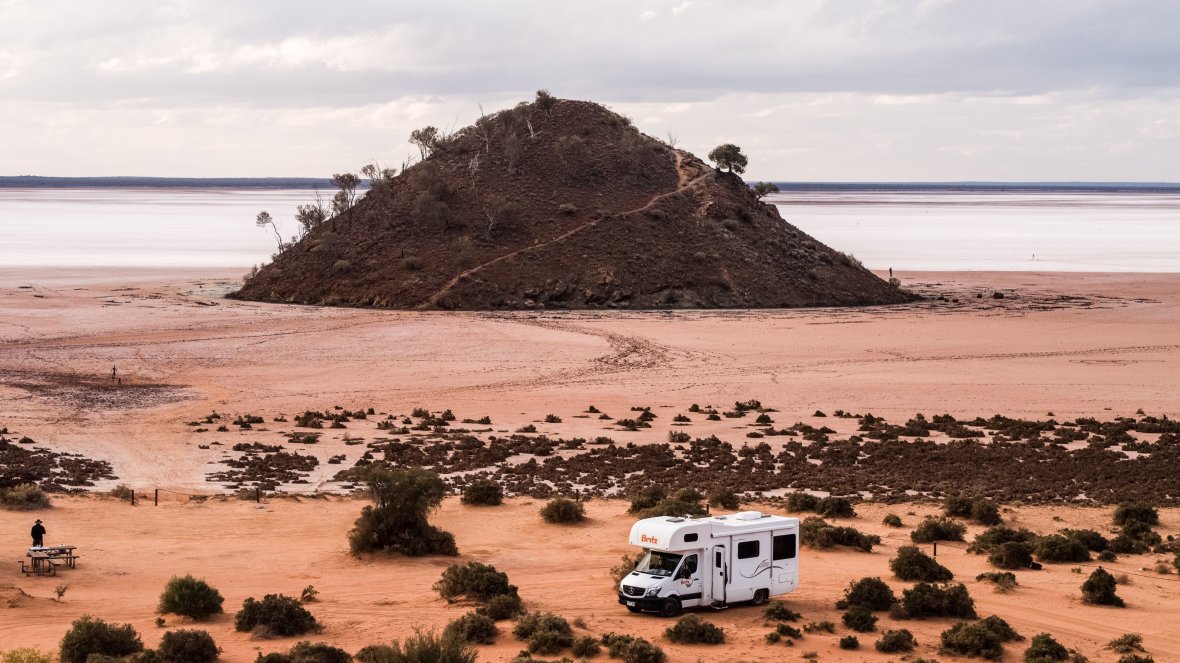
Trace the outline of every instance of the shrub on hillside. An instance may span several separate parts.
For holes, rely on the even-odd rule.
[[[143,650],[142,642],[138,634],[130,624],[114,625],[85,614],[72,622],[71,627],[62,638],[60,645],[59,656],[62,663],[86,663],[87,658],[93,655],[102,655],[114,657],[126,656]]]
[[[251,632],[257,629],[263,634],[277,636],[289,636],[303,634],[316,628],[318,624],[314,616],[303,607],[296,599],[279,594],[271,594],[258,601],[251,597],[245,600],[241,609],[235,616],[235,630],[243,632]]]
[[[1078,541],[1069,539],[1061,535],[1054,534],[1038,538],[1034,548],[1034,553],[1039,560],[1047,562],[1079,562],[1090,561],[1090,552],[1088,548]]]
[[[1024,652],[1024,663],[1055,663],[1069,660],[1069,651],[1048,633],[1042,633],[1033,637],[1029,648]]]
[[[371,466],[364,466],[353,469],[358,479],[367,482],[376,504],[365,507],[349,535],[350,547],[354,554],[383,550],[412,556],[431,555],[458,555],[453,535],[429,524],[427,515],[439,506],[446,492],[446,486],[437,474],[421,469],[387,469]]]
[[[976,618],[974,603],[965,586],[961,584],[943,586],[920,582],[912,588],[904,590],[900,605],[906,617],[918,619],[932,617],[953,617],[967,619]]]
[[[498,631],[494,620],[489,617],[472,612],[470,612],[450,622],[444,629],[444,634],[453,633],[467,642],[478,644],[493,644]]]
[[[217,659],[220,651],[209,633],[202,630],[181,629],[167,632],[163,635],[157,651],[160,658],[167,663],[209,663]]]
[[[877,535],[865,534],[851,527],[840,527],[831,525],[821,518],[817,517],[808,517],[803,520],[800,527],[801,540],[804,545],[814,548],[824,549],[839,545],[853,547],[869,553],[881,540]]]
[[[740,499],[736,492],[728,488],[720,488],[711,492],[708,497],[708,501],[711,507],[727,510],[736,510],[740,508]]]
[[[342,649],[334,647],[322,642],[314,643],[307,641],[301,641],[292,647],[288,654],[291,663],[350,663],[353,657],[349,653]]]
[[[533,653],[550,654],[557,652],[572,645],[573,639],[572,628],[566,619],[555,614],[547,613],[527,613],[519,619],[512,633],[520,640],[526,642],[529,652]]]
[[[607,633],[602,636],[602,642],[607,647],[610,657],[620,659],[625,663],[666,663],[667,658],[664,652],[656,645],[642,638],[624,634]]]
[[[1032,564],[1032,556],[1033,546],[1027,543],[1014,541],[1001,544],[988,555],[988,562],[995,567],[1003,569],[1013,569],[1026,568]]]
[[[12,486],[5,488],[0,488],[0,508],[18,511],[38,510],[50,508],[51,504],[48,494],[35,484],[29,483]]]
[[[558,497],[551,500],[541,509],[540,514],[545,521],[554,524],[572,524],[581,522],[586,519],[583,503],[571,499]]]
[[[992,620],[982,620],[975,622],[959,622],[941,634],[941,644],[944,651],[967,656],[974,656],[999,661],[1003,655],[1003,643],[1021,638],[1003,620],[996,618]]]
[[[917,644],[911,632],[905,629],[889,630],[882,633],[881,637],[875,644],[875,649],[880,652],[885,653],[900,653],[913,651]]]
[[[676,623],[665,631],[665,635],[670,641],[683,644],[719,644],[724,642],[724,631],[718,626],[703,620],[695,614],[689,614],[678,619]]]
[[[924,519],[910,535],[912,541],[916,543],[930,543],[936,541],[963,541],[966,527],[962,524],[946,518],[930,516]]]
[[[872,611],[881,611],[888,610],[897,600],[893,591],[881,578],[871,577],[853,581],[845,591],[844,599],[837,602],[836,607],[840,609],[846,609],[855,606],[862,606]]]
[[[842,619],[843,623],[854,631],[863,632],[870,632],[875,630],[878,619],[869,608],[861,605],[855,605],[850,608],[843,614]]]
[[[1110,605],[1124,608],[1125,603],[1116,593],[1116,587],[1117,583],[1114,577],[1099,566],[1084,582],[1081,587],[1084,602],[1099,605]]]
[[[202,579],[197,579],[190,574],[183,577],[172,577],[165,586],[160,598],[158,612],[176,614],[199,620],[214,614],[223,612],[223,598],[218,591]]]
[[[896,557],[890,561],[890,568],[899,579],[909,581],[944,582],[953,579],[953,573],[915,546],[902,546],[898,548]]]
[[[483,481],[476,481],[466,486],[463,491],[461,501],[464,505],[494,506],[502,504],[503,498],[503,490],[497,483],[485,480]]]

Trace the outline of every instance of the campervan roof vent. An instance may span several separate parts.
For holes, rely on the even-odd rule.
[[[677,517],[670,517],[666,519],[666,522],[683,522],[685,518]]]
[[[747,521],[752,520],[756,520],[762,518],[762,513],[758,511],[744,511],[735,515],[735,519]]]

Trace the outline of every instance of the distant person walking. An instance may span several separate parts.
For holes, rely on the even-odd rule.
[[[37,519],[31,530],[32,542],[33,547],[43,547],[43,538],[46,533],[46,530],[40,519]]]
[[[117,370],[115,366],[112,367],[112,372],[111,376],[113,380],[117,379]]]

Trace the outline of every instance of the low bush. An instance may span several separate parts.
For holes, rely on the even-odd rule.
[[[514,593],[493,596],[477,608],[476,612],[497,621],[513,618],[524,612],[523,604],[518,594]]]
[[[494,620],[486,616],[471,612],[464,615],[450,622],[444,629],[444,634],[455,634],[466,642],[478,644],[493,644],[498,631]]]
[[[823,620],[821,621],[813,621],[807,624],[803,627],[803,631],[808,633],[817,632],[835,633],[835,624],[830,621]]]
[[[814,548],[824,549],[839,545],[853,547],[866,552],[871,552],[873,546],[879,544],[881,540],[879,536],[875,535],[865,534],[851,527],[840,527],[831,525],[821,518],[815,517],[808,517],[803,520],[800,527],[801,540],[804,545]]]
[[[23,511],[47,509],[51,507],[51,502],[48,494],[35,484],[21,484],[5,488],[0,488],[0,508],[17,511]]]
[[[1127,654],[1118,659],[1117,663],[1155,663],[1154,658],[1149,656],[1134,654]]]
[[[1042,633],[1033,637],[1029,648],[1024,652],[1024,663],[1054,663],[1069,660],[1069,651],[1048,633]]]
[[[719,644],[724,642],[724,631],[719,627],[702,619],[696,614],[681,616],[673,626],[665,630],[665,635],[670,641],[683,644]]]
[[[878,619],[869,608],[861,605],[855,605],[850,608],[843,614],[842,619],[843,623],[852,630],[860,632],[870,632],[875,630]]]
[[[610,568],[610,573],[613,583],[612,588],[617,591],[622,579],[628,575],[633,571],[643,556],[643,552],[637,552],[630,554],[625,554],[620,558],[620,563]]]
[[[1126,502],[1118,505],[1113,516],[1113,523],[1119,526],[1125,526],[1132,522],[1137,522],[1153,527],[1159,525],[1159,517],[1157,509],[1150,504],[1142,502]]]
[[[288,654],[291,663],[350,663],[354,658],[346,651],[322,642],[314,643],[307,641],[301,641],[292,647]]]
[[[944,651],[967,656],[974,656],[992,660],[1000,660],[1003,655],[1003,643],[1021,639],[1002,619],[994,618],[974,622],[959,622],[941,634],[941,644]]]
[[[902,546],[898,548],[896,557],[890,561],[890,568],[899,579],[907,581],[944,582],[953,579],[953,573],[915,546]]]
[[[942,586],[919,582],[912,588],[904,590],[900,605],[906,617],[919,619],[930,617],[953,617],[967,619],[976,618],[974,603],[965,586],[961,584]]]
[[[1003,569],[1013,569],[1026,568],[1032,564],[1032,556],[1033,546],[1028,543],[1011,541],[1001,544],[994,549],[988,556],[988,562],[995,567]]]
[[[1114,577],[1099,566],[1084,582],[1081,587],[1083,602],[1092,604],[1124,607],[1125,603],[1116,593],[1116,587],[1117,583]]]
[[[977,535],[968,549],[973,552],[982,553],[989,552],[1006,543],[1025,543],[1031,545],[1035,543],[1038,538],[1036,534],[1024,528],[1016,529],[1001,526],[991,527]]]
[[[806,493],[793,493],[787,496],[787,509],[792,512],[815,512],[818,506],[819,498]]]
[[[1078,541],[1069,539],[1061,535],[1055,534],[1042,537],[1037,540],[1033,552],[1039,560],[1046,562],[1068,563],[1089,561],[1091,556],[1088,548]]]
[[[138,634],[130,624],[114,625],[88,615],[84,615],[73,622],[61,641],[59,649],[59,656],[62,663],[85,663],[90,655],[102,655],[114,657],[127,656],[143,650],[142,642]]]
[[[886,515],[883,519],[882,523],[885,525],[896,528],[899,528],[903,526],[903,523],[900,517],[895,514],[891,513]]]
[[[1106,647],[1117,653],[1125,654],[1137,651],[1144,652],[1145,650],[1142,644],[1142,638],[1141,634],[1129,633],[1118,637],[1109,641]]]
[[[209,663],[216,660],[220,652],[213,638],[207,631],[181,629],[164,633],[157,651],[160,658],[167,663]]]
[[[0,653],[0,663],[52,663],[51,656],[33,648],[19,648]]]
[[[764,618],[771,621],[796,621],[802,618],[801,614],[791,609],[784,603],[780,601],[773,601],[767,605],[763,612]]]
[[[491,565],[473,561],[461,565],[457,564],[447,567],[432,588],[443,598],[450,603],[462,596],[481,603],[500,595],[512,595],[517,593],[517,588],[510,584],[507,574],[498,570]]]
[[[845,591],[845,597],[835,605],[839,609],[846,609],[851,607],[860,606],[872,611],[881,611],[888,610],[897,600],[893,591],[881,578],[871,577],[853,581]]]
[[[839,641],[839,648],[845,650],[855,650],[859,648],[860,644],[858,638],[852,635],[842,637]]]
[[[455,634],[439,634],[433,631],[417,631],[412,635],[407,637],[400,643],[395,641],[389,646],[380,645],[367,647],[358,652],[356,659],[362,663],[476,663],[478,653],[474,647]]]
[[[784,623],[777,624],[774,632],[777,636],[795,639],[800,639],[804,636],[801,630]]]
[[[996,591],[1005,592],[1010,591],[1016,587],[1017,581],[1015,574],[1008,572],[985,572],[976,576],[976,581],[984,581],[993,583],[996,587]]]
[[[591,658],[597,655],[601,648],[600,642],[596,638],[589,636],[582,636],[575,639],[571,646],[571,651],[574,656],[581,658]]]
[[[1109,541],[1099,533],[1093,530],[1076,530],[1066,529],[1061,531],[1061,534],[1067,538],[1083,545],[1089,550],[1096,553],[1103,552],[1109,544]]]
[[[513,630],[514,636],[527,644],[528,651],[532,653],[551,654],[571,646],[573,642],[572,628],[566,619],[552,613],[527,613],[518,620]]]
[[[855,510],[852,504],[848,499],[840,497],[827,497],[819,500],[816,511],[821,517],[844,518],[852,518],[856,515]]]
[[[620,659],[625,663],[666,663],[667,659],[666,654],[656,645],[642,638],[623,634],[606,633],[602,637],[602,642],[607,647],[610,657]]]
[[[245,600],[242,607],[235,616],[235,629],[244,633],[257,630],[266,635],[283,636],[299,635],[316,629],[318,624],[314,616],[301,605],[296,599],[279,594],[271,594],[258,601],[251,597]]]
[[[708,497],[708,501],[711,507],[727,510],[736,510],[740,508],[740,499],[736,492],[731,489],[725,488],[721,488],[711,492]]]
[[[882,633],[881,637],[874,645],[876,650],[883,653],[901,653],[913,651],[917,644],[911,632],[905,629],[889,630]]]
[[[541,510],[540,515],[546,522],[554,524],[572,524],[582,522],[585,518],[584,505],[580,502],[561,497],[550,500]]]
[[[924,519],[910,535],[911,540],[916,543],[930,543],[936,541],[963,541],[966,527],[962,524],[946,518],[930,516]]]
[[[198,620],[223,612],[223,598],[219,592],[202,579],[194,578],[191,574],[183,577],[172,577],[165,586],[160,598],[158,612],[175,614],[189,617]]]
[[[461,499],[462,504],[482,506],[496,506],[502,504],[503,498],[503,490],[497,483],[490,481],[475,481],[464,488]]]

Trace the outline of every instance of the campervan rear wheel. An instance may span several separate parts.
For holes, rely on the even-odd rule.
[[[669,597],[660,604],[660,615],[663,617],[669,618],[678,616],[681,612],[681,603],[677,598]]]
[[[756,591],[751,601],[752,604],[756,606],[760,606],[766,603],[769,597],[769,590],[765,589],[761,589]]]

